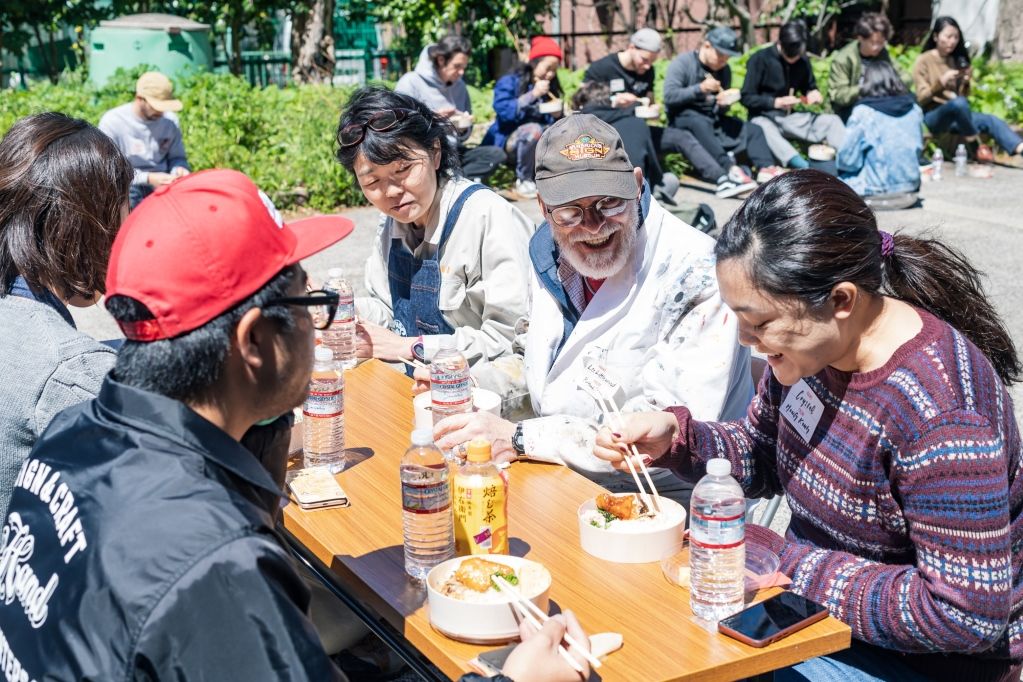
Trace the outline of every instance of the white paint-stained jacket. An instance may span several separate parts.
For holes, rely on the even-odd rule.
[[[605,281],[580,316],[573,312],[558,278],[550,226],[543,223],[529,245],[532,264],[530,323],[525,342],[525,377],[536,418],[524,421],[523,430],[527,454],[535,458],[562,462],[612,490],[628,489],[632,479],[592,455],[596,429],[604,418],[595,400],[579,387],[586,357],[598,362],[622,384],[624,395],[619,404],[623,412],[659,410],[672,405],[687,405],[697,420],[733,420],[743,416],[753,393],[748,350],[737,345],[737,320],[719,296],[714,267],[713,240],[665,211],[644,191],[642,202],[642,219],[633,256],[621,272]],[[653,469],[659,490],[669,493],[680,483],[666,470]]]

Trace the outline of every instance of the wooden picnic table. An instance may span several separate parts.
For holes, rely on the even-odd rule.
[[[597,672],[601,680],[731,680],[758,675],[850,646],[850,629],[832,616],[768,647],[755,649],[700,626],[690,611],[687,591],[666,581],[658,564],[614,564],[587,555],[579,545],[576,512],[582,501],[604,490],[596,484],[563,466],[519,462],[510,468],[509,523],[512,553],[543,563],[554,577],[550,594],[552,609],[573,609],[588,633],[611,631],[624,635],[624,648],[610,655]],[[466,662],[489,647],[456,642],[433,630],[428,620],[425,588],[405,576],[403,562],[399,461],[408,444],[413,422],[411,380],[380,361],[370,361],[346,373],[346,440],[350,464],[338,477],[352,503],[349,508],[303,511],[293,502],[284,510],[283,524],[290,542],[320,571],[321,577],[368,621],[381,620],[400,636],[389,641],[392,646],[410,645],[430,663],[416,668],[424,676],[456,678],[470,669]]]

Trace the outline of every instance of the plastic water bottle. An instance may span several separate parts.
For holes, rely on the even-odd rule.
[[[350,369],[355,367],[357,363],[355,352],[355,313],[353,289],[344,277],[342,268],[333,268],[328,271],[328,279],[323,289],[339,294],[339,301],[337,311],[332,324],[322,332],[322,342],[333,351],[335,359],[343,369]]]
[[[968,158],[966,148],[964,144],[958,144],[954,157],[954,173],[956,177],[965,177],[967,174]]]
[[[402,493],[405,571],[415,579],[424,580],[431,569],[438,564],[454,556],[455,547],[448,463],[439,449],[433,444],[432,429],[418,429],[412,432],[411,445],[402,457],[400,468]]]
[[[303,407],[304,433],[303,431],[304,467],[328,466],[333,474],[343,470],[346,458],[344,428],[344,379],[342,371],[337,367],[330,349],[322,345],[316,347],[314,365],[308,394]]]
[[[453,336],[442,336],[438,352],[434,356],[430,364],[431,382],[431,407],[434,424],[450,415],[470,412],[472,408],[472,390],[468,363],[462,354],[456,349]]]
[[[691,578],[690,601],[692,612],[699,618],[715,622],[742,609],[744,597],[745,544],[744,532],[746,507],[743,491],[730,475],[731,463],[726,459],[716,458],[707,463],[707,473],[694,488],[691,500],[690,533],[690,558]]]
[[[508,486],[506,478],[492,460],[491,443],[481,438],[468,442],[466,461],[459,469],[452,482],[456,554],[460,556],[486,554],[507,554],[509,550],[508,519],[507,512]]]
[[[942,178],[943,163],[944,159],[942,150],[937,147],[932,157],[932,181],[940,181]]]

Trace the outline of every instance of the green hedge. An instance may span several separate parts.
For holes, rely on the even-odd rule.
[[[322,211],[366,203],[353,178],[334,160],[334,134],[339,112],[351,89],[322,86],[294,86],[281,89],[251,87],[245,80],[228,75],[203,73],[179,79],[175,89],[186,106],[181,118],[186,149],[193,168],[232,167],[245,172],[285,210],[303,206]],[[103,112],[131,99],[135,80],[145,66],[119,72],[106,87],[97,89],[84,79],[84,72],[69,72],[57,86],[45,82],[34,84],[30,90],[5,90],[0,93],[0,132],[6,131],[17,118],[33,113],[56,110],[97,123]],[[971,103],[977,110],[995,114],[1014,124],[1023,123],[1023,64],[975,61]],[[493,120],[492,88],[469,87],[476,121],[481,124]],[[894,60],[900,69],[910,71],[919,48],[891,47]],[[568,102],[581,82],[584,70],[558,72]],[[813,59],[814,70],[822,91],[826,95],[828,59]],[[740,87],[748,54],[732,60],[733,86]],[[662,59],[656,65],[655,93],[660,101],[668,60]],[[688,171],[688,165],[680,155],[669,155],[666,167],[677,173]],[[515,180],[511,172],[499,172],[492,180],[498,187]],[[731,113],[744,116],[745,110],[736,104]]]

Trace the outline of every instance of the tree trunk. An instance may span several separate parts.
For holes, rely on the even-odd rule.
[[[291,44],[292,58],[292,80],[296,83],[331,83],[335,66],[333,31],[333,18],[336,0],[315,0],[308,10],[295,11],[292,18]]]
[[[1023,0],[1000,0],[999,14],[995,39],[995,53],[1000,59],[1010,61],[1023,61]]]

